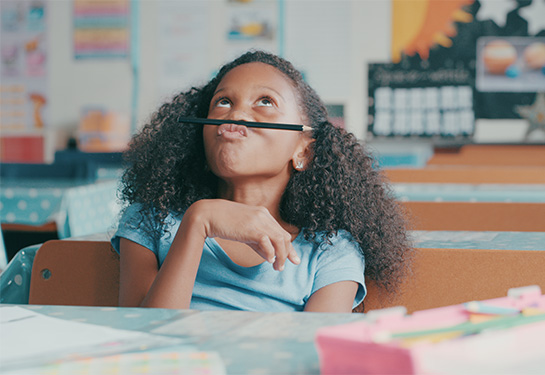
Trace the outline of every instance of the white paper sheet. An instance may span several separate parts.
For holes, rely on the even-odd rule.
[[[42,364],[61,359],[76,359],[90,356],[114,354],[128,351],[143,350],[154,347],[179,344],[183,340],[170,338],[134,331],[123,330],[102,326],[65,320],[47,316],[16,306],[0,307],[0,370],[16,367],[25,367]]]

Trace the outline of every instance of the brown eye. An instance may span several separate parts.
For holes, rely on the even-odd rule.
[[[258,106],[264,106],[269,107],[273,106],[273,102],[270,98],[266,97],[259,99],[259,101],[257,103]]]
[[[215,104],[216,107],[221,107],[226,108],[230,107],[231,103],[228,99],[224,98],[221,98],[217,100]]]

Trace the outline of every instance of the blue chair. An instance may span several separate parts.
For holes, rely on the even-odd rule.
[[[6,268],[8,262],[7,260],[8,258],[6,248],[3,237],[2,231],[0,229],[0,272]]]

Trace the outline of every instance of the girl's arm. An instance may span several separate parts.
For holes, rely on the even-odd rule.
[[[135,307],[140,306],[152,284],[158,272],[158,263],[155,254],[145,247],[127,239],[121,237],[120,242],[120,273],[119,296],[119,306],[124,307]]]
[[[160,270],[155,254],[148,249],[127,239],[120,239],[120,289],[119,302],[120,306],[138,306],[172,308],[189,308],[195,277],[199,264],[205,237],[197,228],[204,227],[192,219],[192,215],[185,215],[174,239],[169,252]]]
[[[120,304],[126,305],[185,309],[189,308],[194,284],[206,237],[217,237],[246,243],[267,261],[271,262],[276,270],[283,270],[286,259],[297,265],[300,261],[291,243],[291,235],[283,229],[266,209],[224,200],[214,199],[195,202],[186,212],[167,255],[159,270],[155,254],[143,247],[127,240],[121,241],[120,284]]]
[[[338,313],[345,312],[349,313],[352,312],[353,304],[358,288],[358,284],[353,281],[340,281],[326,286],[313,293],[307,302],[304,310],[308,312],[325,312]]]

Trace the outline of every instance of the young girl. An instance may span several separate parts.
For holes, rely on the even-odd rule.
[[[308,86],[290,63],[274,55],[260,51],[247,53],[221,68],[217,76],[204,86],[179,94],[159,109],[148,124],[134,137],[126,154],[129,165],[123,176],[122,196],[127,205],[112,243],[120,255],[120,305],[191,309],[235,309],[257,311],[310,311],[349,312],[361,304],[366,293],[364,274],[386,290],[393,290],[404,277],[410,248],[402,217],[379,172],[373,168],[373,160],[353,135],[333,126],[328,120],[326,109],[314,90]],[[297,131],[248,127],[227,122],[219,126],[181,123],[179,117],[203,118],[307,125],[311,130]]]

